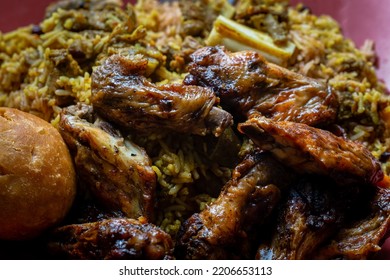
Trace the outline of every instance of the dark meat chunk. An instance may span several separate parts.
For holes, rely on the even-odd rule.
[[[190,36],[206,38],[212,28],[214,20],[218,17],[217,16],[224,13],[227,5],[228,0],[195,0],[191,1],[183,0],[178,1],[181,13],[182,21],[180,29],[180,33],[183,37]]]
[[[276,122],[256,114],[251,116],[249,120],[238,125],[238,129],[249,137],[260,148],[266,150],[271,151],[275,157],[285,164],[291,167],[301,173],[310,173],[330,176],[332,178],[341,185],[359,184],[363,183],[374,184],[382,180],[384,175],[379,162],[374,157],[362,144],[336,136],[330,132],[316,128],[303,124],[285,121]]]
[[[209,133],[219,136],[224,130],[232,124],[232,116],[223,110],[215,107],[217,99],[212,90],[195,86],[188,86],[177,84],[171,84],[159,86],[148,81],[144,76],[148,61],[140,56],[127,57],[114,55],[106,60],[103,65],[97,68],[92,75],[92,102],[95,110],[107,119],[125,128],[134,129],[141,132],[168,129],[178,132],[202,135]]]
[[[337,188],[332,180],[326,178],[315,176],[303,177],[298,183],[290,187],[289,192],[278,215],[278,221],[270,243],[268,244],[264,243],[259,247],[256,258],[261,259],[288,259],[292,260],[301,259],[311,259],[312,255],[321,244],[341,227],[343,222],[346,218],[349,209],[360,193],[359,188]]]
[[[380,244],[385,236],[390,226],[390,189],[381,188],[377,188],[375,196],[371,200],[371,204],[365,216],[339,231],[337,235],[329,242],[319,250],[315,256],[318,259],[365,259],[369,257],[374,253],[380,251]]]
[[[247,252],[250,246],[248,235],[252,228],[265,222],[279,201],[280,195],[280,188],[285,188],[293,176],[267,153],[254,152],[246,157],[234,170],[231,180],[225,185],[218,198],[204,210],[191,216],[184,224],[178,234],[178,240],[175,252],[179,258],[192,259],[227,259],[239,257],[248,259]]]
[[[69,29],[73,31],[92,30],[112,31],[119,22],[112,20],[112,17],[115,13],[116,18],[123,19],[127,17],[125,12],[121,12],[122,1],[118,0],[62,0],[49,5],[46,10],[45,18],[50,18],[56,11],[58,14],[57,24],[63,24],[65,29]],[[72,26],[65,25],[65,21],[72,19]]]
[[[207,33],[211,30],[213,19],[215,19],[215,16],[211,18],[208,14],[211,12],[207,9],[204,8],[207,7],[207,1],[203,0],[198,0],[194,1],[178,1],[181,10],[182,18],[181,32],[183,36],[198,36],[205,37]]]
[[[189,75],[185,78],[184,83],[212,88],[220,98],[222,107],[229,111],[236,117],[247,118],[252,112],[258,112],[265,116],[274,120],[286,120],[303,123],[314,126],[331,123],[336,119],[339,104],[337,96],[326,83],[303,76],[266,61],[261,55],[253,51],[244,51],[233,53],[228,52],[222,47],[205,47],[194,52],[191,56],[193,62],[189,64]]]
[[[144,149],[123,138],[120,133],[112,128],[111,125],[98,119],[94,119],[91,106],[84,105],[68,107],[61,112],[60,117],[59,129],[74,158],[77,174],[81,180],[85,181],[93,195],[104,205],[111,210],[117,210],[121,211],[131,218],[137,218],[143,215],[151,220],[154,210],[154,202],[156,183],[156,176],[151,166],[151,161]]]
[[[238,0],[236,6],[236,12],[233,18],[238,22],[270,34],[276,44],[284,44],[289,39],[287,38],[288,32],[288,12],[289,0],[280,0],[276,1],[272,0]]]
[[[173,243],[170,235],[166,233],[159,228],[149,223],[143,223],[137,220],[131,219],[109,219],[92,223],[66,225],[55,229],[51,236],[51,239],[48,245],[50,253],[58,258],[71,259],[156,259],[154,260],[169,258],[172,253]]]

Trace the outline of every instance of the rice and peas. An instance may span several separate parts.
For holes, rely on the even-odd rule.
[[[197,36],[182,35],[180,10],[178,3],[160,4],[155,1],[145,0],[123,8],[115,1],[84,1],[96,6],[93,13],[82,7],[76,10],[65,6],[55,10],[48,9],[46,17],[40,25],[23,27],[12,32],[0,35],[0,106],[14,107],[35,114],[57,126],[59,113],[62,108],[80,102],[90,105],[91,89],[91,72],[111,54],[141,54],[148,59],[148,77],[154,83],[169,83],[183,80],[186,74],[185,69],[189,54],[194,50],[205,45],[206,31]],[[385,173],[390,174],[390,164],[387,156],[390,151],[389,123],[390,119],[390,102],[384,85],[375,75],[373,43],[368,41],[360,50],[349,40],[344,38],[337,22],[327,16],[315,16],[299,5],[295,7],[289,7],[287,21],[288,38],[296,47],[294,59],[289,63],[288,68],[308,76],[327,80],[340,96],[341,106],[337,122],[345,131],[349,138],[364,143],[376,158],[380,159]],[[233,164],[216,160],[210,155],[216,147],[209,144],[207,138],[161,132],[145,136],[131,135],[126,136],[145,149],[152,159],[153,167],[158,179],[158,210],[156,224],[172,235],[177,232],[183,220],[193,213],[201,210],[218,195],[219,189],[230,179]],[[236,155],[245,150],[247,142],[236,140]],[[272,7],[277,7],[282,1],[263,1]]]

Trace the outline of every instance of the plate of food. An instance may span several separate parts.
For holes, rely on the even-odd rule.
[[[367,8],[359,12],[354,1],[296,1],[254,0],[140,1],[101,0],[25,1],[25,5],[7,3],[0,21],[0,147],[3,152],[0,158],[0,255],[4,259],[180,259],[390,259],[387,239],[390,225],[390,99],[387,88],[389,68],[385,30],[374,28],[361,18],[374,20],[383,25],[388,7],[381,8],[380,1],[360,1]],[[367,15],[372,11],[380,14],[374,18]]]

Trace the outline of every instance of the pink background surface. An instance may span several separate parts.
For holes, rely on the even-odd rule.
[[[352,39],[359,48],[366,38],[374,40],[376,44],[376,48],[379,58],[379,64],[378,75],[382,78],[390,89],[390,0],[290,0],[294,4],[301,2],[311,9],[316,14],[328,14],[334,17],[341,25],[345,36]],[[6,32],[12,30],[18,27],[34,23],[38,23],[43,19],[45,8],[53,0],[2,0],[0,6],[0,32]],[[390,259],[390,237],[385,244],[386,251],[382,255],[383,258]]]

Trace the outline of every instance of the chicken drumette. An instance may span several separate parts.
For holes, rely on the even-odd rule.
[[[189,133],[203,135],[210,133],[216,136],[221,135],[225,128],[232,124],[232,116],[227,112],[215,106],[219,100],[211,89],[195,86],[188,86],[177,83],[173,84],[157,85],[151,82],[145,77],[148,61],[140,55],[129,57],[113,55],[92,73],[92,103],[96,112],[108,120],[124,128],[131,129],[141,132],[160,131],[165,129],[182,133]]]
[[[173,243],[171,236],[152,224],[142,222],[134,219],[116,218],[89,223],[68,225],[55,229],[51,235],[51,239],[48,245],[50,253],[58,257],[69,259],[158,259],[171,258],[173,249]]]
[[[285,164],[291,167],[300,173],[310,173],[328,176],[334,179],[338,184],[343,185],[358,184],[363,183],[374,184],[382,180],[384,175],[380,164],[370,152],[370,151],[361,144],[335,135],[327,131],[316,128],[303,124],[286,121],[274,121],[258,114],[254,114],[245,122],[238,125],[238,129],[249,137],[260,148],[271,152],[278,159]]]
[[[365,259],[371,257],[381,249],[380,244],[384,239],[390,227],[390,188],[376,188],[373,195],[367,196],[364,200],[366,209],[360,205],[363,210],[353,221],[346,225],[334,236],[318,250],[314,256],[314,258],[321,259]]]
[[[154,211],[155,200],[156,176],[151,166],[151,160],[143,149],[125,138],[107,122],[102,121],[93,114],[91,106],[82,105],[68,107],[61,112],[60,117],[59,129],[73,156],[78,176],[88,187],[97,200],[111,210],[121,210],[128,218],[136,218],[143,216],[152,219]]]
[[[279,205],[276,225],[274,226],[269,243],[262,240],[256,256],[259,259],[311,259],[321,245],[338,231],[341,227],[345,226],[346,221],[351,214],[356,214],[356,209],[360,209],[366,197],[365,194],[368,189],[364,186],[355,186],[348,188],[340,188],[330,179],[322,176],[314,175],[303,175],[298,182],[292,184],[286,192],[285,198]]]
[[[244,159],[235,169],[231,180],[225,185],[218,198],[211,205],[201,212],[193,215],[184,223],[178,235],[178,241],[176,247],[176,253],[179,258],[194,259],[226,259],[239,257],[250,258],[251,245],[249,235],[252,230],[266,221],[278,203],[280,198],[281,189],[285,188],[293,179],[291,173],[268,154],[255,151]]]
[[[198,85],[213,89],[221,101],[222,106],[236,117],[244,119],[254,112],[258,112],[265,116],[274,120],[286,120],[303,123],[313,126],[325,125],[333,122],[336,118],[339,104],[337,96],[328,85],[324,82],[306,77],[266,61],[261,55],[253,51],[244,51],[231,53],[222,47],[205,47],[194,52],[191,56],[192,60],[188,68],[190,74],[185,78],[184,83],[190,85]]]

